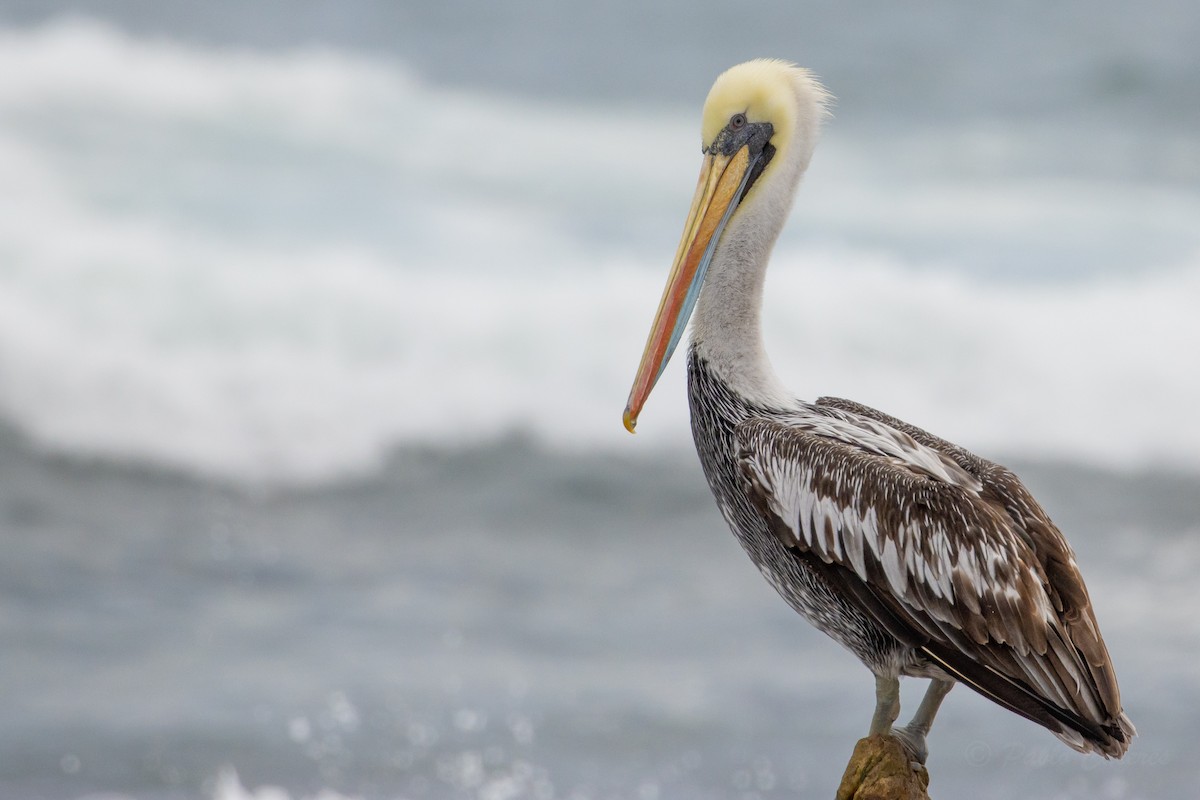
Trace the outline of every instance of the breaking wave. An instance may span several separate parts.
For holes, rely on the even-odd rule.
[[[688,447],[680,365],[669,369],[630,441],[618,421],[692,186],[696,152],[648,143],[692,141],[691,119],[670,110],[572,108],[443,88],[421,81],[395,62],[328,50],[251,53],[134,37],[78,18],[27,31],[0,31],[0,332],[0,414],[39,443],[60,452],[152,463],[238,480],[313,483],[376,469],[398,444],[454,445],[519,432],[559,448]],[[929,184],[902,205],[866,183],[869,171],[844,143],[829,145],[797,208],[798,230],[785,234],[768,282],[768,344],[779,372],[802,395],[838,394],[873,404],[988,454],[1070,459],[1119,466],[1200,469],[1200,428],[1189,415],[1199,405],[1200,241],[1188,239],[1198,200],[1166,186],[1111,187],[1090,183]],[[1052,252],[1065,264],[1060,275],[1008,275],[968,264],[1000,238],[1008,256]],[[1101,250],[1116,260],[1094,273],[1078,266]],[[1159,259],[1147,268],[1135,261],[1138,240]]]

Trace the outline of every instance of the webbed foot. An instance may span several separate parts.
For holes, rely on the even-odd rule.
[[[891,728],[890,735],[898,741],[915,764],[925,765],[928,756],[928,749],[926,743],[926,732],[920,728],[911,726]]]

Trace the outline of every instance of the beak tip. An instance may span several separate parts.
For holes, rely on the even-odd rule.
[[[636,416],[633,413],[630,408],[627,407],[624,412],[623,417],[623,422],[624,426],[629,433],[634,434],[637,422]]]

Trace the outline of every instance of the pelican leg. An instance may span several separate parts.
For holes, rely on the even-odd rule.
[[[899,714],[900,709],[899,696],[899,680],[895,677],[886,677],[876,676],[876,706],[872,720],[869,735],[887,735],[891,729]]]
[[[899,740],[916,762],[925,764],[928,754],[926,739],[934,718],[944,698],[953,687],[955,682],[932,679],[922,701],[912,719],[905,727],[891,730],[891,735]]]

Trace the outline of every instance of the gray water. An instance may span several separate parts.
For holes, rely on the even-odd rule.
[[[9,432],[0,451],[0,510],[6,543],[3,570],[0,793],[9,797],[72,798],[100,790],[138,797],[238,796],[216,778],[231,767],[246,786],[280,785],[297,797],[323,788],[372,798],[645,797],[680,798],[829,796],[873,706],[873,680],[855,660],[786,609],[747,561],[719,519],[694,462],[562,457],[514,439],[455,451],[400,451],[378,477],[314,490],[249,494],[220,485],[132,468],[44,457]],[[1200,679],[1194,664],[1200,547],[1196,480],[1149,474],[1125,476],[1042,463],[1022,470],[1077,548],[1139,737],[1120,764],[1074,754],[1047,733],[960,688],[950,697],[931,739],[933,787],[939,797],[1183,797],[1196,778],[1195,737],[1200,721]]]

